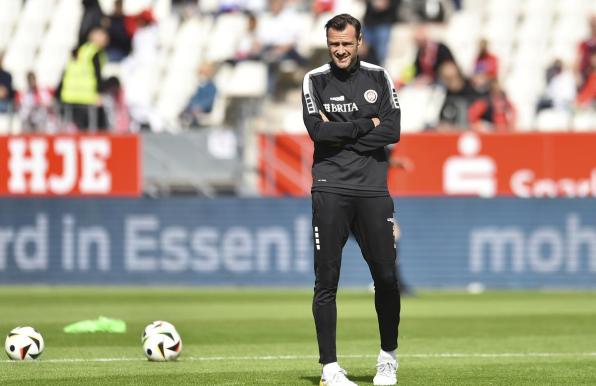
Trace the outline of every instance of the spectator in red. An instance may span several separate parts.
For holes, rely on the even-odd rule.
[[[450,50],[445,44],[431,40],[428,36],[426,29],[422,26],[419,26],[415,32],[414,37],[416,45],[418,49],[414,65],[415,69],[415,77],[417,81],[424,83],[433,83],[437,81],[439,69],[444,62],[455,62],[454,57]]]
[[[472,80],[474,86],[479,92],[483,93],[487,92],[491,81],[498,78],[499,65],[497,57],[488,50],[488,41],[482,38],[479,42],[478,53],[475,62]]]
[[[577,104],[581,107],[590,107],[596,103],[596,52],[593,52],[590,57],[589,64],[589,72],[583,86],[580,89],[576,99]]]
[[[493,79],[490,84],[490,89],[489,93],[486,97],[476,100],[470,107],[468,111],[468,119],[470,127],[475,130],[501,132],[506,132],[514,130],[516,119],[516,112],[514,107],[502,89],[497,79]]]
[[[318,16],[324,13],[331,12],[333,11],[335,4],[335,0],[313,0],[311,7],[311,9],[314,15]]]
[[[488,49],[488,41],[485,39],[481,39],[479,42],[478,52],[475,63],[475,73],[481,73],[486,74],[487,78],[493,79],[498,77],[498,58],[492,53]]]
[[[578,70],[580,81],[580,86],[583,86],[588,80],[591,70],[590,62],[590,58],[592,54],[596,53],[596,14],[593,14],[589,20],[590,29],[591,33],[589,37],[585,40],[580,43],[579,47],[578,66]]]
[[[130,116],[128,111],[128,107],[125,102],[124,90],[121,86],[119,79],[114,76],[110,76],[104,83],[102,95],[104,108],[106,117],[106,123],[109,130],[119,133],[124,132],[128,132],[130,128]]]
[[[27,90],[17,96],[17,102],[22,123],[22,128],[26,131],[40,131],[48,128],[48,119],[51,114],[51,109],[53,98],[52,93],[46,88],[39,87],[37,83],[35,74],[30,71],[27,74]]]

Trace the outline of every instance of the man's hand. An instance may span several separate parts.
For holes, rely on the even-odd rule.
[[[322,121],[329,122],[329,120],[326,116],[321,110],[320,113],[319,111],[321,118],[324,120]]]
[[[373,117],[372,120],[374,124],[374,127],[377,127],[380,123],[380,119],[376,117]]]

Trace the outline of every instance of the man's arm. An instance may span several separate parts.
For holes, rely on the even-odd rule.
[[[331,122],[324,114],[320,107],[319,101],[310,79],[310,75],[306,74],[304,79],[302,100],[303,108],[303,120],[310,137],[315,143],[320,142],[341,143],[355,140],[369,132],[375,127],[375,123],[372,119],[364,118],[348,122]]]
[[[401,110],[397,98],[397,94],[390,78],[385,70],[383,76],[385,84],[381,95],[379,113],[380,124],[365,135],[358,138],[355,143],[347,145],[346,148],[354,150],[358,152],[365,152],[372,151],[390,144],[396,143],[400,140],[401,116]]]

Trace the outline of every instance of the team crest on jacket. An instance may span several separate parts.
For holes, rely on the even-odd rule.
[[[371,103],[375,103],[377,100],[378,95],[376,91],[372,89],[371,89],[364,91],[364,97],[367,102]]]

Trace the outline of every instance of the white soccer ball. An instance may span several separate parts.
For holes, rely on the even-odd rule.
[[[141,338],[144,343],[146,337],[158,333],[173,332],[177,332],[177,331],[173,324],[166,321],[155,321],[150,324],[146,326],[144,330]]]
[[[17,327],[10,331],[5,341],[5,350],[10,359],[15,360],[33,360],[38,358],[42,353],[45,347],[42,335],[32,327]]]
[[[167,322],[161,321],[156,321],[147,326],[144,331],[142,336],[143,350],[146,357],[151,361],[169,361],[176,360],[182,351],[182,341],[180,336],[173,325]]]

